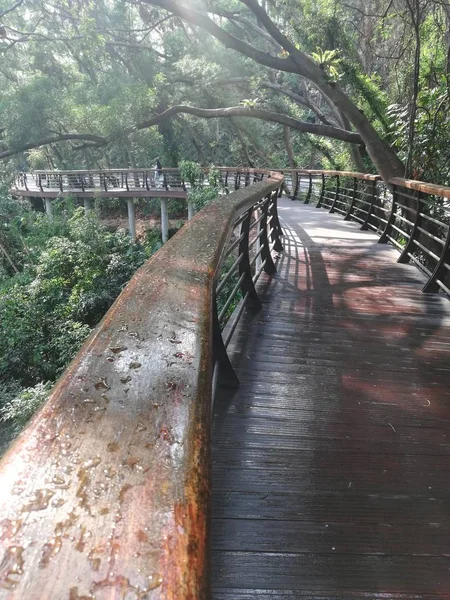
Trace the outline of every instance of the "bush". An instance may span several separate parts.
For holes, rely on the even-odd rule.
[[[55,207],[53,219],[28,211],[14,215],[15,205],[8,212],[10,219],[21,217],[22,248],[27,248],[22,254],[22,271],[0,281],[0,400],[1,420],[15,421],[12,411],[14,407],[26,420],[28,416],[24,406],[30,404],[31,412],[48,387],[40,382],[52,382],[59,376],[92,329],[100,320],[138,267],[161,245],[159,232],[149,232],[142,244],[134,244],[124,230],[110,231],[99,222],[94,212],[85,215],[84,210],[68,203],[62,203]]]
[[[0,426],[4,431],[0,431],[0,448],[11,438],[16,436],[38,408],[41,406],[46,399],[51,388],[51,383],[46,383],[40,382],[34,387],[22,389],[17,388],[15,392],[3,404],[0,409]],[[3,401],[7,395],[3,392]]]

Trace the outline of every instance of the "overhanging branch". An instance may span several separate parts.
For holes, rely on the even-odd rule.
[[[211,109],[207,109],[182,105],[178,105],[170,108],[160,114],[138,124],[129,131],[144,129],[156,125],[173,116],[180,113],[189,114],[203,118],[222,118],[239,117],[254,118],[285,125],[298,131],[322,136],[354,144],[363,145],[362,139],[358,133],[348,131],[329,125],[310,123],[297,120],[289,116],[263,109],[242,107],[234,107]]]
[[[62,141],[75,140],[89,141],[94,143],[97,147],[106,145],[108,142],[107,138],[90,134],[68,134],[56,135],[33,142],[0,152],[0,160],[24,151],[40,147],[46,145]]]

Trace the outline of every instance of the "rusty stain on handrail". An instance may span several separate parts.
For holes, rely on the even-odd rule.
[[[2,459],[0,466],[0,520],[3,554],[0,572],[0,596],[12,599],[40,600],[48,598],[75,600],[116,598],[201,600],[208,598],[208,508],[210,488],[210,415],[212,384],[212,316],[213,286],[235,218],[281,184],[283,176],[273,173],[271,178],[221,198],[201,211],[140,268],[54,387],[50,397]]]

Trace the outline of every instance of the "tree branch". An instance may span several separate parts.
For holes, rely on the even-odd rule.
[[[108,142],[107,138],[90,134],[72,134],[60,134],[37,141],[24,144],[19,147],[0,152],[0,159],[3,159],[21,152],[57,142],[69,140],[82,140],[95,142],[96,147],[106,145]]]
[[[146,4],[158,6],[191,23],[200,27],[212,35],[227,47],[235,50],[243,54],[259,63],[272,68],[288,72],[297,73],[297,68],[294,62],[289,58],[282,59],[262,51],[230,34],[213,22],[208,16],[181,5],[174,0],[141,0]]]
[[[310,123],[299,121],[289,116],[262,109],[242,107],[234,107],[211,109],[207,109],[181,105],[177,105],[170,108],[159,115],[153,117],[134,126],[130,131],[144,129],[158,124],[168,118],[180,113],[189,114],[203,118],[219,118],[240,117],[255,118],[284,125],[296,130],[323,136],[354,144],[362,145],[363,142],[359,134],[328,125],[323,125]]]
[[[18,2],[17,2],[9,8],[4,10],[0,12],[0,18],[2,18],[6,15],[12,12],[18,8],[23,4],[24,0],[18,0]]]

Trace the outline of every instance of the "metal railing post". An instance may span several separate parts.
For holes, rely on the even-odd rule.
[[[309,180],[309,185],[307,194],[305,199],[304,204],[308,204],[311,198],[312,192],[312,174],[310,173],[308,174]]]
[[[283,245],[280,238],[284,235],[279,221],[277,204],[278,196],[273,193],[270,196],[268,211],[269,216],[268,219],[269,231],[269,235],[270,243],[273,244],[273,249],[277,252],[283,252]]]
[[[344,218],[347,222],[351,218],[353,211],[356,199],[357,192],[358,180],[356,177],[353,177],[353,182],[352,197],[350,205]]]
[[[335,211],[336,204],[339,198],[340,190],[340,178],[338,174],[336,177],[336,187],[333,201],[329,211],[329,213],[334,213]]]
[[[448,272],[446,265],[450,263],[450,226],[446,236],[445,242],[440,255],[440,258],[436,265],[434,270],[426,283],[422,289],[423,292],[428,293],[436,293],[440,291],[440,287],[437,282],[441,280]]]
[[[370,220],[372,216],[375,204],[376,196],[376,181],[372,181],[371,184],[371,200],[368,212],[367,213],[366,217],[360,229],[363,230],[368,230],[369,226]]]
[[[322,172],[321,176],[322,180],[322,184],[321,191],[318,201],[316,205],[316,208],[320,208],[322,203],[325,190],[325,176]]]
[[[242,223],[240,231],[243,236],[238,248],[239,255],[242,255],[242,259],[239,265],[239,275],[245,275],[241,283],[241,291],[243,298],[248,292],[250,307],[255,311],[259,311],[262,307],[252,279],[249,251],[249,235],[251,218],[253,213],[253,209],[250,209]]]
[[[410,259],[409,254],[414,246],[414,241],[418,232],[418,228],[421,226],[422,220],[421,213],[423,209],[423,205],[422,196],[420,192],[418,192],[416,202],[416,213],[413,226],[410,233],[409,239],[399,257],[397,261],[399,263],[408,263]]]
[[[384,229],[379,238],[378,243],[388,243],[388,236],[390,232],[391,226],[395,219],[397,208],[397,190],[395,185],[393,185],[392,196],[392,206],[391,211]]]

